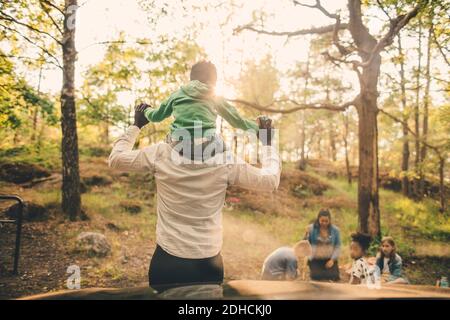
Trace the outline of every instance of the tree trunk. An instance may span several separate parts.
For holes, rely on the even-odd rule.
[[[320,159],[322,158],[322,139],[321,135],[317,135],[317,158]],[[317,130],[319,131],[315,131],[317,132],[321,132],[323,130]]]
[[[409,160],[410,156],[409,143],[409,134],[407,126],[408,118],[409,118],[407,109],[406,98],[406,87],[404,55],[403,52],[401,39],[401,35],[399,33],[398,38],[398,51],[400,58],[400,78],[401,100],[403,119],[404,124],[402,126],[403,141],[402,154],[401,170],[403,175],[402,180],[402,193],[406,196],[410,196],[410,190],[409,179],[407,174],[409,169]]]
[[[419,20],[418,57],[418,62],[416,78],[416,101],[414,111],[415,137],[415,168],[416,176],[414,180],[414,196],[418,199],[422,198],[423,194],[420,194],[419,185],[419,179],[416,177],[421,175],[420,160],[420,106],[420,74],[421,70],[422,48],[422,25],[420,17]]]
[[[301,129],[300,136],[301,143],[300,166],[300,170],[305,170],[307,165],[305,155],[306,133],[306,114],[304,110],[300,112]],[[309,77],[310,79],[309,71],[310,67],[311,47],[311,43],[310,41],[307,57],[305,73],[305,81],[303,91],[303,102],[306,104],[308,101],[308,96]]]
[[[301,117],[300,121],[301,125],[300,136],[300,164],[299,166],[300,170],[305,170],[306,168],[305,150],[306,140],[306,129],[305,112],[304,110],[300,112],[300,117]]]
[[[427,146],[426,146],[428,130],[429,109],[430,95],[430,90],[431,78],[430,74],[431,56],[431,47],[433,30],[433,26],[431,23],[428,32],[427,54],[426,69],[425,74],[426,80],[424,95],[422,129],[422,139],[424,143],[422,143],[420,158],[421,169],[420,174],[419,191],[421,195],[425,195],[425,181],[423,169],[423,165],[425,161],[427,154]]]
[[[366,67],[361,74],[360,83],[361,88],[359,101],[357,103],[357,107],[359,119],[358,131],[359,139],[359,150],[358,203],[359,231],[370,234],[373,237],[379,238],[381,233],[379,203],[378,184],[378,154],[377,119],[377,98],[378,94],[377,87],[381,61],[380,55],[377,55],[373,60],[370,66]]]
[[[32,132],[31,141],[36,142],[37,136],[38,135],[37,131],[37,127],[39,110],[39,106],[37,104],[34,108],[33,113],[33,127]],[[40,91],[42,76],[43,66],[41,65],[39,70],[38,83],[37,90],[37,94],[40,95]]]
[[[75,41],[75,19],[77,0],[65,0],[64,32],[62,44],[63,58],[63,84],[61,94],[61,116],[62,138],[61,150],[62,152],[62,174],[63,178],[62,185],[62,211],[67,214],[71,220],[76,220],[81,214],[80,180],[79,173],[79,161],[75,98],[75,85],[74,81],[76,56]]]
[[[377,102],[378,92],[377,87],[381,63],[381,57],[379,52],[373,51],[379,43],[375,37],[370,34],[369,30],[363,21],[362,12],[362,4],[361,0],[348,0],[349,18],[349,30],[356,46],[359,57],[368,64],[362,67],[362,72],[355,68],[358,75],[360,87],[360,94],[355,104],[358,111],[359,121],[359,171],[358,202],[359,228],[361,232],[368,232],[371,236],[379,238],[381,236],[378,185],[378,152],[377,129]],[[417,15],[418,7],[416,7],[415,15]]]
[[[233,148],[232,146],[233,154],[235,154],[237,157],[238,153],[238,140],[237,136],[236,129],[233,129]]]
[[[345,160],[346,169],[347,177],[348,184],[351,185],[352,183],[352,174],[350,168],[349,156],[348,147],[348,138],[349,124],[348,115],[344,114],[343,115],[344,129],[343,140],[344,144]]]
[[[439,156],[439,177],[440,185],[439,183],[440,189],[440,210],[443,214],[445,212],[446,206],[445,189],[444,176],[445,158],[441,156],[440,158]]]
[[[332,122],[333,121],[330,121],[329,126],[329,134],[330,152],[330,157],[333,162],[336,162],[337,160],[337,154],[336,143],[334,126]],[[333,120],[333,118],[330,119]]]
[[[33,110],[32,131],[32,133],[31,140],[32,142],[36,142],[37,134],[37,125],[38,119],[39,107],[40,106],[36,105]]]
[[[106,120],[104,124],[103,141],[104,139],[103,144],[108,145],[109,145],[109,120]]]

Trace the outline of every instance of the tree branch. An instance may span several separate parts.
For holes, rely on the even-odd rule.
[[[422,8],[424,6],[428,3],[428,0],[424,0],[426,1],[422,1],[417,5],[409,12],[403,15],[400,15],[394,19],[391,19],[390,24],[389,30],[384,37],[379,40],[371,52],[369,57],[367,60],[360,63],[360,67],[369,67],[375,57],[387,46],[393,43],[394,38],[400,31],[404,26],[408,24],[410,20],[416,16]]]
[[[345,56],[349,54],[354,51],[353,49],[344,47],[344,46],[340,44],[339,38],[339,34],[338,34],[341,29],[341,22],[340,15],[336,13],[332,14],[322,6],[320,0],[316,0],[316,2],[314,5],[304,4],[294,0],[294,4],[296,5],[305,7],[313,9],[317,9],[323,13],[323,14],[332,19],[336,20],[336,23],[333,29],[333,44],[335,45],[342,56]]]
[[[4,25],[1,25],[0,23],[0,26],[17,34],[20,36],[29,43],[35,46],[41,50],[50,57],[55,60],[55,65],[60,68],[62,69],[62,67],[57,57],[56,57],[45,48],[44,47],[39,45],[30,39],[26,36],[21,33],[17,30]]]
[[[322,54],[325,58],[327,60],[334,64],[336,66],[340,68],[341,66],[340,67],[339,63],[351,64],[353,71],[355,71],[360,81],[362,80],[361,75],[362,77],[361,71],[357,68],[360,66],[360,62],[355,60],[348,60],[340,58],[335,57],[331,55],[328,51],[324,51],[326,52],[322,52]]]
[[[294,0],[294,4],[296,5],[320,10],[323,14],[330,18],[335,19],[337,19],[339,16],[337,14],[333,14],[328,11],[321,5],[320,0],[316,0],[316,3],[313,5],[304,4]]]
[[[415,131],[410,128],[406,122],[399,118],[384,110],[378,107],[378,111],[390,118],[396,122],[402,124],[404,127],[412,136],[417,137],[417,135]],[[419,142],[420,140],[422,144],[436,152],[439,158],[442,158],[442,156],[440,148],[445,147],[445,144],[440,146],[432,145],[428,142],[419,137]]]
[[[40,0],[40,2],[47,4],[49,6],[50,6],[58,11],[64,16],[65,14],[63,10],[63,9],[60,8],[56,5],[47,0]]]
[[[235,103],[240,104],[251,107],[257,110],[266,112],[286,114],[291,113],[302,110],[318,110],[339,111],[344,111],[356,103],[356,99],[340,105],[337,105],[325,103],[310,104],[300,103],[294,100],[290,99],[277,100],[267,105],[262,105],[240,99],[225,99],[228,101]],[[285,103],[287,102],[293,104],[297,106],[289,109],[277,109],[271,107],[278,103]]]
[[[370,33],[368,29],[364,24],[362,20],[361,0],[348,0],[349,20],[349,29],[353,39],[358,49],[359,54],[362,56],[366,56],[376,44],[376,40]]]
[[[435,44],[438,48],[445,62],[450,66],[450,62],[447,57],[446,53],[445,53],[443,48],[438,41],[435,33],[434,28],[432,28],[432,32],[433,38]]]
[[[6,54],[0,53],[0,56],[3,57],[7,58],[23,60],[30,61],[35,61],[47,63],[51,64],[59,68],[61,68],[61,66],[52,61],[44,59],[32,57],[23,56],[13,55]]]
[[[40,0],[40,4],[43,10],[49,18],[60,34],[63,35],[63,31],[62,30],[58,24],[54,19],[50,12],[50,9],[43,4],[47,4],[48,6],[48,2],[46,1]]]
[[[62,45],[62,42],[55,37],[49,33],[45,31],[40,30],[23,22],[18,20],[11,16],[1,11],[0,12],[0,20],[3,20],[11,22],[25,27],[34,32],[39,33],[45,35],[49,37],[55,41],[60,45]]]
[[[377,3],[380,8],[388,18],[390,22],[392,19],[389,14],[388,12],[381,1],[382,0],[377,0]]]
[[[337,14],[336,23],[333,30],[333,43],[337,48],[339,52],[342,56],[344,56],[348,55],[354,51],[354,48],[348,48],[344,46],[340,43],[339,36],[339,34],[341,23],[339,14],[338,16]]]
[[[333,32],[335,25],[331,25],[320,27],[312,27],[308,29],[303,29],[295,31],[270,31],[254,28],[251,22],[249,24],[235,28],[233,32],[235,34],[242,32],[243,30],[247,30],[262,34],[274,36],[286,36],[290,37],[295,36],[313,34],[323,34]],[[341,24],[339,28],[340,30],[347,29],[348,25],[345,23]]]

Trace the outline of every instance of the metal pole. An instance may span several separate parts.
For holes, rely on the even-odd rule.
[[[18,196],[14,195],[0,195],[0,199],[5,200],[15,200],[19,203],[19,207],[18,214],[16,221],[16,232],[15,251],[14,255],[13,274],[16,275],[18,274],[18,270],[20,253],[20,247],[22,228],[23,213],[24,207],[24,203],[23,199]]]

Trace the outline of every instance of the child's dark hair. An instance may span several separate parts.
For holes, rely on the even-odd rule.
[[[190,80],[197,80],[203,83],[211,85],[215,85],[215,84],[217,80],[217,70],[214,64],[208,61],[200,61],[193,65],[190,74]]]
[[[370,246],[370,244],[372,240],[371,236],[367,234],[359,232],[357,232],[350,235],[353,242],[355,242],[359,244],[363,250],[363,251],[367,251],[367,250]]]

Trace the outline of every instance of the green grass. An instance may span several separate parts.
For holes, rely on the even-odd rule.
[[[121,207],[120,204],[124,199],[127,199],[127,193],[130,189],[125,186],[118,183],[114,183],[111,188],[110,192],[92,192],[83,194],[82,199],[83,206],[86,210],[88,215],[99,214],[119,227],[125,230],[138,229],[142,237],[148,237],[153,233],[154,227],[156,224],[156,210],[152,205],[152,201],[140,200],[133,200],[134,203],[139,204],[142,208],[141,212],[136,214],[131,214]]]
[[[399,253],[405,256],[414,255],[418,240],[425,239],[438,244],[448,242],[450,238],[450,220],[448,216],[439,212],[439,204],[434,199],[426,199],[421,202],[416,202],[392,191],[380,189],[380,203],[382,235],[392,235],[396,240]],[[242,219],[259,224],[268,232],[275,235],[284,243],[291,244],[302,238],[307,227],[315,218],[321,206],[311,206],[300,210],[297,217],[293,218],[278,214],[257,214],[248,210],[235,210],[233,214],[238,215]],[[347,253],[350,240],[350,234],[357,230],[357,212],[356,208],[341,207],[343,208],[331,210],[333,222],[340,228],[343,247],[343,256]],[[352,202],[357,202],[357,183],[349,185],[345,178],[329,179],[311,171],[307,171],[307,173],[332,187],[324,192],[325,198],[342,197],[347,198]],[[374,242],[370,251],[373,255],[377,251],[379,244]]]
[[[6,148],[0,150],[0,162],[20,162],[25,163],[36,164],[48,169],[53,170],[57,169],[61,167],[60,152],[60,146],[52,141],[49,142],[43,141],[39,147],[34,145],[30,146],[26,145],[20,146],[18,147]]]

